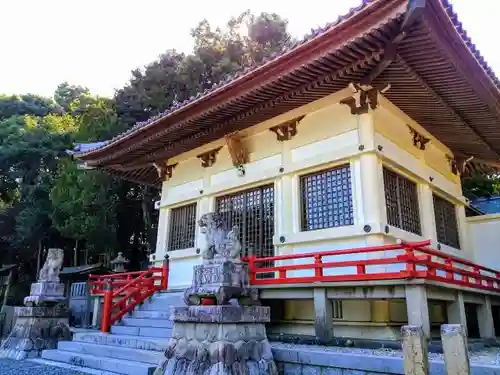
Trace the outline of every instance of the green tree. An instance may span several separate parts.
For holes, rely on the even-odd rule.
[[[71,85],[67,82],[62,82],[64,83],[59,84],[56,89],[54,93],[54,99],[57,104],[62,107],[65,111],[69,111],[71,104],[76,100],[86,96],[90,96],[90,92],[87,88],[79,86]]]

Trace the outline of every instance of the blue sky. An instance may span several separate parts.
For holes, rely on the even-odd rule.
[[[89,87],[94,94],[112,95],[115,89],[123,86],[129,78],[131,69],[143,66],[171,47],[188,53],[192,47],[189,33],[199,20],[206,18],[215,25],[224,25],[231,15],[236,15],[248,8],[255,13],[263,11],[278,13],[289,20],[289,29],[294,36],[301,36],[318,26],[335,19],[340,14],[345,14],[351,7],[359,4],[360,0],[318,0],[310,2],[292,2],[288,0],[254,0],[250,2],[230,0],[201,0],[179,1],[155,0],[89,0],[77,2],[73,0],[2,0],[0,4],[0,31],[1,39],[0,76],[0,93],[32,93],[51,96],[58,83],[64,81]],[[454,6],[465,28],[492,68],[500,75],[500,51],[495,41],[500,7],[500,0],[452,0]]]

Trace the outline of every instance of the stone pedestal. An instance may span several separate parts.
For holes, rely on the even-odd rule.
[[[45,303],[57,303],[61,302],[65,300],[64,293],[64,284],[57,282],[38,282],[31,285],[31,291],[29,296],[25,297],[24,302],[25,306],[32,306],[41,305]]]
[[[185,291],[184,299],[187,306],[172,308],[171,318],[174,322],[173,334],[165,354],[165,360],[153,375],[278,375],[277,368],[274,362],[270,345],[267,339],[265,326],[270,320],[270,308],[259,306],[258,293],[249,283],[249,272],[248,265],[240,260],[242,246],[238,239],[238,227],[234,226],[230,232],[223,230],[221,216],[216,213],[207,213],[202,216],[198,222],[205,237],[206,247],[202,250],[203,264],[194,267],[192,286]],[[238,305],[229,303],[237,299]]]
[[[165,359],[162,365],[156,370],[155,375],[237,375],[243,374],[254,375],[277,375],[277,368],[273,360],[271,348],[266,336],[265,323],[270,322],[270,308],[260,306],[232,306],[195,306],[177,307],[172,310],[172,317],[175,323],[171,340],[165,354]]]
[[[58,340],[69,340],[71,336],[69,328],[69,313],[65,303],[64,290],[64,284],[59,282],[59,272],[63,258],[63,251],[59,249],[49,249],[47,259],[40,272],[38,282],[32,284],[29,296],[25,297],[24,302],[25,306],[15,307],[14,316],[16,320],[12,331],[0,346],[0,358],[8,358],[20,360],[30,357],[40,356],[41,352],[46,349],[56,349]]]
[[[70,340],[70,332],[68,322],[68,311],[66,307],[62,306],[24,306],[15,308],[16,323],[8,337],[0,346],[0,358],[8,358],[20,360],[30,357],[35,357],[40,356],[41,352],[46,349],[55,349],[59,340]]]

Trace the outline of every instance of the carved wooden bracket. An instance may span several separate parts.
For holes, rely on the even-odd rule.
[[[234,166],[238,167],[248,162],[248,151],[245,147],[244,143],[238,135],[234,134],[230,134],[225,137],[226,142],[228,149],[230,155]]]
[[[279,125],[270,128],[269,130],[276,134],[278,142],[279,141],[281,142],[292,139],[297,133],[297,126],[300,122],[306,115],[303,115],[298,117]]]
[[[425,150],[426,146],[426,145],[430,140],[431,139],[425,137],[419,133],[413,128],[409,125],[407,125],[410,131],[411,136],[412,134],[413,145],[421,150]]]
[[[454,175],[458,175],[459,174],[461,175],[465,173],[467,166],[467,164],[475,157],[468,157],[460,155],[453,158],[453,157],[449,155],[445,155],[447,160],[450,165],[451,171]]]
[[[157,171],[158,175],[162,182],[163,181],[168,180],[172,177],[173,173],[173,171],[177,165],[178,163],[168,165],[165,161],[161,163],[153,163],[153,164]]]
[[[340,103],[348,106],[351,110],[351,114],[358,115],[368,113],[369,109],[373,110],[377,108],[378,104],[378,92],[376,88],[371,88],[363,91],[359,86],[354,86],[357,91],[354,95],[341,100]]]
[[[201,161],[201,165],[203,168],[207,168],[212,166],[215,164],[216,160],[216,156],[222,147],[218,147],[218,148],[208,151],[197,156]]]

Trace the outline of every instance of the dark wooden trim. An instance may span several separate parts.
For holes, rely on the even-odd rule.
[[[358,115],[368,113],[369,109],[374,110],[378,107],[378,90],[375,88],[370,88],[365,90],[358,86],[355,88],[359,91],[355,95],[359,95],[359,103],[356,99],[354,95],[340,100],[340,104],[347,105],[350,109],[352,115]]]
[[[214,165],[216,161],[216,157],[222,146],[215,149],[213,149],[198,155],[197,156],[201,161],[201,166],[204,168],[208,168]]]
[[[412,134],[412,139],[413,145],[421,150],[425,150],[427,143],[430,142],[430,138],[427,138],[418,132],[412,127],[409,125],[407,125],[410,131],[411,136]]]
[[[280,142],[287,141],[293,138],[297,133],[297,126],[306,115],[302,115],[293,119],[272,127],[269,130],[275,134],[278,141]]]
[[[248,151],[243,141],[238,134],[230,134],[225,137],[227,147],[232,160],[234,166],[237,167],[241,166],[247,163],[249,158]]]
[[[156,169],[159,177],[161,181],[169,180],[172,176],[173,175],[173,171],[178,164],[178,163],[168,165],[167,162],[161,162],[159,163],[153,163],[153,165]]]

